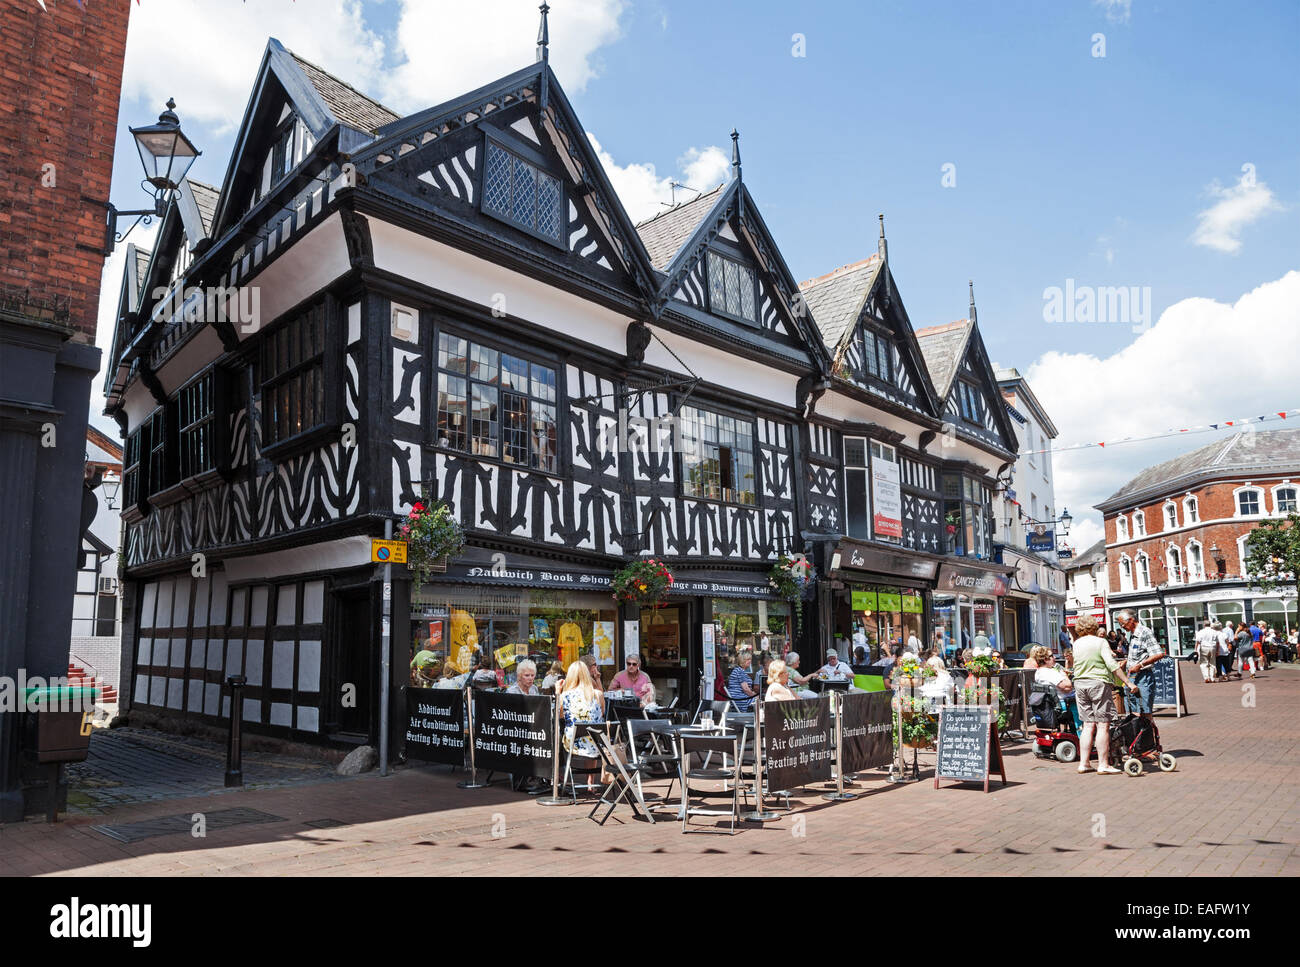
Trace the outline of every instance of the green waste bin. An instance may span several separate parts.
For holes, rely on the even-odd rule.
[[[30,687],[26,689],[26,725],[23,749],[26,754],[40,764],[84,761],[87,757],[92,726],[93,708],[101,689],[85,686],[55,686],[42,688]]]

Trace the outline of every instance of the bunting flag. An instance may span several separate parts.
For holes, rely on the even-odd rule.
[[[1092,448],[1103,448],[1120,444],[1149,441],[1182,434],[1193,433],[1210,432],[1230,427],[1237,428],[1252,426],[1256,424],[1284,420],[1293,415],[1300,415],[1300,408],[1293,408],[1253,417],[1221,421],[1214,423],[1177,428],[1170,428],[1162,432],[1144,436],[1132,436],[1103,441],[1090,442],[1019,452],[1020,456],[1042,453],[1055,453]]]

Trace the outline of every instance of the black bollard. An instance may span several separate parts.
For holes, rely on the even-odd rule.
[[[243,786],[242,765],[242,741],[241,736],[242,706],[241,691],[247,680],[243,675],[234,675],[226,679],[231,691],[231,710],[227,768],[225,774],[225,787]]]

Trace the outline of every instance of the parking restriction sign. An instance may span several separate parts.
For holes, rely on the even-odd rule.
[[[407,563],[407,547],[406,542],[372,539],[372,562],[390,564],[394,563],[401,564]]]

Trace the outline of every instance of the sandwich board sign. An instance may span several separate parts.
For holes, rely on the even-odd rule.
[[[1178,718],[1187,713],[1186,697],[1181,678],[1181,662],[1170,656],[1166,656],[1152,665],[1153,677],[1152,710],[1174,707]]]
[[[940,707],[938,732],[935,788],[939,788],[940,778],[961,782],[982,782],[985,793],[989,791],[990,771],[996,769],[1004,786],[1007,781],[996,725],[996,705],[946,705]]]

